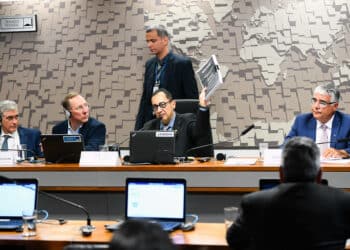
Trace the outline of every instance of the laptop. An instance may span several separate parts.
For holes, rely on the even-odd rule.
[[[61,134],[41,134],[41,140],[45,161],[48,163],[78,163],[80,159],[80,154],[84,147],[82,135],[78,134],[79,135]]]
[[[175,131],[169,131],[147,130],[141,131],[134,131],[130,132],[130,146],[129,144],[130,152],[130,163],[139,163],[162,164],[175,164],[174,158],[175,156],[175,139],[176,135]]]
[[[152,178],[126,178],[125,213],[125,219],[128,220],[132,219],[147,220],[158,223],[162,226],[163,230],[170,232],[180,227],[185,222],[186,216],[186,179],[174,179]]]
[[[37,205],[38,183],[38,179],[18,179],[6,180],[0,179],[0,197],[1,201],[0,212],[0,230],[15,230],[22,227],[22,210],[35,210]]]

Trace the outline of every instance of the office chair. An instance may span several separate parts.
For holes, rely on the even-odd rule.
[[[186,113],[197,113],[198,107],[198,99],[175,99],[176,103],[176,107],[175,110],[176,112],[181,114]]]
[[[107,244],[76,244],[72,243],[72,244],[67,245],[62,249],[65,250],[107,250],[109,249],[109,245]]]

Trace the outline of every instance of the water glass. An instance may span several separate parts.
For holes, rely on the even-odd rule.
[[[99,151],[109,151],[109,146],[107,145],[99,145]]]
[[[23,231],[22,235],[25,237],[35,236],[36,235],[36,231],[37,215],[38,215],[37,210],[24,210],[23,212],[22,210],[23,227]]]
[[[226,228],[227,229],[232,225],[238,216],[239,212],[239,211],[238,207],[230,206],[232,207],[225,207],[224,210],[224,220]]]
[[[259,158],[262,162],[264,160],[264,156],[265,152],[268,148],[268,143],[259,143]]]
[[[17,159],[20,161],[25,161],[27,158],[27,146],[26,144],[22,144],[17,148],[18,150],[18,155]]]

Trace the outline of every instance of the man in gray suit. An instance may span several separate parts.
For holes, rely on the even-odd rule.
[[[248,249],[279,250],[314,249],[323,250],[344,249],[346,239],[350,237],[350,193],[336,188],[320,184],[322,173],[320,166],[320,153],[318,147],[312,139],[305,137],[293,137],[286,144],[283,150],[280,171],[281,184],[274,188],[249,194],[242,198],[240,214],[233,225],[228,229],[226,238],[230,248],[237,250]]]

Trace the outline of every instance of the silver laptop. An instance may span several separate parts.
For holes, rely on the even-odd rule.
[[[0,198],[1,202],[0,209],[0,230],[15,230],[18,228],[22,227],[22,210],[35,210],[37,205],[38,182],[37,179],[12,179],[6,180],[0,179]]]
[[[153,221],[160,224],[164,230],[169,232],[179,228],[186,218],[186,181],[185,179],[141,178],[127,178],[126,183],[126,199],[125,218],[128,220],[133,219],[137,219]]]

